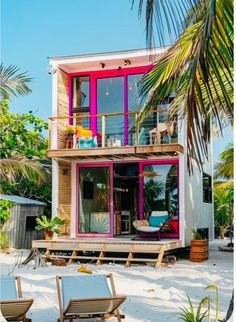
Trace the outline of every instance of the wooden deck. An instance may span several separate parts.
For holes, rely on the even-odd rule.
[[[69,239],[39,240],[32,240],[32,247],[46,250],[45,257],[48,258],[55,258],[57,257],[67,259],[69,264],[70,264],[77,260],[81,260],[96,261],[96,264],[99,265],[106,261],[121,261],[125,262],[125,266],[127,267],[131,266],[131,263],[138,262],[148,262],[152,263],[157,267],[162,266],[162,260],[165,253],[166,252],[174,249],[181,248],[182,244],[180,240],[176,239],[172,239],[157,241],[150,241],[132,240],[129,238],[109,238],[105,239],[99,238],[79,238],[73,239],[67,238]],[[59,255],[54,253],[63,252],[71,252],[71,255]],[[116,255],[110,255],[111,253]]]
[[[95,159],[107,157],[105,158],[112,158],[112,160],[117,159],[126,159],[131,157],[138,158],[146,159],[159,156],[166,155],[166,154],[171,155],[175,155],[179,153],[183,153],[183,147],[179,144],[160,144],[158,145],[148,145],[130,146],[98,148],[76,149],[66,149],[48,150],[47,154],[49,158],[50,157],[72,159],[86,159],[91,158]]]

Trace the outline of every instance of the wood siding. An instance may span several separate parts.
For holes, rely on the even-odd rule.
[[[61,231],[62,234],[66,234],[66,235],[70,234],[71,214],[71,192],[72,194],[71,187],[71,166],[69,163],[59,162],[58,165],[58,216],[65,220],[65,224],[64,225],[60,227]]]
[[[3,227],[3,231],[6,231],[9,242],[9,246],[14,248],[21,249],[31,249],[32,240],[42,238],[41,232],[35,230],[36,222],[36,218],[44,213],[44,206],[32,205],[15,204],[15,205],[11,207],[9,211],[10,213],[10,217]],[[26,225],[28,219],[32,224],[28,228],[28,230]],[[28,217],[32,218],[27,219]]]
[[[58,98],[57,96],[58,106],[58,117],[62,116],[64,117],[69,115],[69,105],[68,107],[69,99],[68,76],[65,72],[59,69],[58,70],[58,83],[57,88],[58,88],[57,92]],[[64,119],[58,120],[57,135],[57,139],[58,149],[62,149],[65,148],[66,144],[66,137],[65,128],[67,124],[68,120]]]

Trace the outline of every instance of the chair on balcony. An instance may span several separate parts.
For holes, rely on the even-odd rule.
[[[157,123],[157,127],[149,131],[150,140],[150,144],[156,143],[157,144],[161,144],[161,138],[165,135],[169,136],[168,137],[169,143],[171,142],[171,136],[173,135],[174,131],[174,126],[173,122],[169,122],[165,123]]]

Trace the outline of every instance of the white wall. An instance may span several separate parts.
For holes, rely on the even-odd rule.
[[[192,235],[192,229],[203,228],[209,228],[209,238],[211,241],[214,237],[214,224],[213,203],[207,203],[203,202],[203,185],[202,181],[203,177],[202,172],[198,167],[195,161],[193,161],[193,174],[189,175],[186,164],[185,185],[185,222],[186,226],[185,233],[185,238],[186,246],[190,244],[190,242]],[[203,165],[203,171],[207,174],[212,176],[212,171],[211,160],[210,160]]]

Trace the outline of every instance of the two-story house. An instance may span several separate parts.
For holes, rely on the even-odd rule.
[[[60,215],[66,219],[63,237],[68,239],[95,238],[109,239],[114,237],[131,236],[135,231],[132,224],[134,220],[145,218],[155,211],[164,211],[172,214],[167,230],[163,231],[161,237],[180,241],[182,247],[189,245],[193,228],[208,229],[209,239],[213,238],[212,173],[212,155],[203,165],[204,173],[199,169],[193,160],[193,175],[188,174],[186,149],[186,128],[184,120],[180,121],[177,116],[171,123],[167,121],[168,105],[172,97],[152,109],[141,123],[137,124],[136,119],[145,99],[139,95],[140,86],[139,81],[166,49],[158,48],[151,51],[146,49],[59,57],[51,57],[49,61],[52,80],[52,116],[49,120],[49,143],[48,156],[52,158],[53,176],[53,192],[52,209],[53,215]],[[72,127],[75,134],[71,138],[69,132]]]

